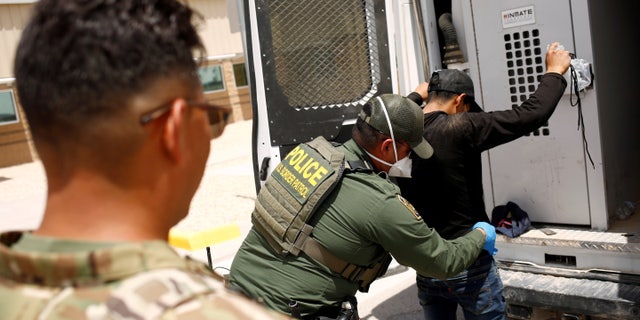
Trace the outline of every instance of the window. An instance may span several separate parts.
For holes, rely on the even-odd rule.
[[[9,124],[18,122],[18,116],[14,98],[11,90],[0,90],[0,125]]]
[[[212,65],[210,66],[203,66],[198,69],[198,74],[204,90],[205,92],[225,90],[224,84],[221,65]]]
[[[247,74],[246,71],[245,65],[244,63],[240,63],[238,64],[234,64],[233,67],[235,82],[236,87],[241,87],[248,86]]]

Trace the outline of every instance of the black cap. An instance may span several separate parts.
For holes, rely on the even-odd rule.
[[[429,92],[436,91],[442,91],[460,94],[465,93],[471,100],[471,105],[470,112],[478,112],[483,111],[482,109],[475,100],[473,80],[464,72],[457,69],[444,69],[433,72],[429,83],[428,90]]]

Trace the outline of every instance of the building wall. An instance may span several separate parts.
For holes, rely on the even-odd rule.
[[[6,5],[0,5],[0,78],[8,78],[13,77],[13,63],[15,51],[22,31],[27,22],[32,6],[31,4],[8,4]]]
[[[209,56],[219,56],[233,54],[243,54],[242,37],[235,7],[230,4],[238,0],[189,0],[189,5],[203,16],[205,24],[200,27],[200,35],[203,40]]]
[[[205,64],[208,65],[222,65],[223,80],[225,89],[220,91],[206,92],[205,90],[205,96],[211,103],[231,107],[233,111],[230,122],[234,122],[252,119],[252,110],[250,100],[249,86],[244,86],[238,87],[236,84],[233,67],[234,64],[243,64],[245,59],[241,56],[233,58],[215,59],[208,60]]]
[[[36,157],[31,141],[24,115],[17,100],[17,93],[13,87],[13,62],[17,45],[22,31],[28,20],[32,4],[7,4],[5,5],[0,5],[0,91],[6,96],[9,92],[17,106],[17,115],[18,121],[9,123],[0,124],[0,167],[4,167],[16,164],[33,161]]]
[[[247,120],[252,118],[249,87],[236,87],[233,71],[233,64],[244,63],[242,37],[237,10],[234,4],[236,0],[190,0],[188,4],[203,16],[205,24],[201,26],[200,34],[206,47],[208,58],[204,65],[222,65],[225,90],[206,94],[207,99],[216,104],[230,106],[233,110],[232,121],[238,121]]]
[[[17,122],[12,121],[8,123],[0,124],[0,167],[4,167],[32,161],[37,157],[30,136],[24,114],[21,108],[17,107]],[[0,92],[6,98],[8,94],[17,102],[17,94],[9,84],[5,83],[0,83]]]
[[[252,111],[248,86],[236,86],[236,78],[234,74],[234,65],[244,63],[242,36],[238,22],[237,12],[234,4],[236,0],[183,0],[200,13],[203,19],[199,29],[207,52],[207,59],[202,63],[203,67],[220,65],[223,85],[223,89],[205,92],[205,96],[210,102],[231,107],[233,111],[229,121],[234,122],[252,119]],[[0,92],[12,91],[17,107],[19,121],[7,124],[0,124],[0,167],[4,167],[32,161],[38,158],[32,143],[28,129],[28,125],[18,101],[16,92],[13,86],[13,62],[16,49],[22,32],[28,20],[33,4],[29,3],[20,4],[0,4]]]

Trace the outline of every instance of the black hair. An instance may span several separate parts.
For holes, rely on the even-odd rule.
[[[446,102],[456,97],[462,93],[457,93],[446,91],[431,91],[428,96],[425,102],[426,103],[430,103],[428,102],[432,101]],[[470,109],[473,104],[474,100],[474,99],[468,95],[467,94],[463,100],[463,103],[469,106]]]
[[[447,91],[430,91],[426,100],[425,103],[427,103],[430,101],[447,101],[461,94]]]
[[[149,86],[152,82],[165,77],[185,77],[185,84],[197,84],[197,62],[195,58],[204,57],[204,47],[196,29],[199,15],[177,0],[141,0],[129,1],[107,0],[42,0],[35,5],[32,18],[24,30],[16,52],[14,70],[19,100],[25,112],[35,141],[44,140],[50,143],[56,143],[82,134],[84,129],[102,119],[127,112],[126,107],[129,99]]]

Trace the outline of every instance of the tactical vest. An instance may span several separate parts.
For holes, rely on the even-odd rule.
[[[310,142],[300,144],[285,156],[272,173],[258,194],[255,208],[252,214],[252,221],[255,228],[268,242],[274,250],[283,256],[290,255],[298,256],[301,251],[310,257],[326,266],[346,279],[359,285],[359,291],[367,292],[370,284],[387,270],[392,257],[387,253],[380,261],[370,266],[361,266],[350,263],[337,257],[316,241],[312,236],[313,227],[307,223],[316,210],[339,183],[344,174],[359,171],[372,172],[367,163],[360,161],[346,161],[344,154],[321,136]]]

